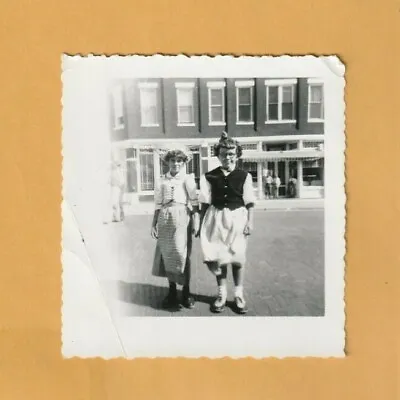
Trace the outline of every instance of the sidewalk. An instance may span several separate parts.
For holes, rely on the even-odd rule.
[[[282,210],[291,210],[324,209],[324,199],[285,199],[263,200],[258,200],[256,204],[255,208],[267,211]],[[137,204],[125,205],[125,215],[146,215],[154,213],[154,202],[138,202]]]

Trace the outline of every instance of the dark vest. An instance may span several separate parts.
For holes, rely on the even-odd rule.
[[[233,210],[244,206],[243,193],[243,187],[248,173],[242,170],[236,169],[226,176],[223,173],[220,167],[219,167],[205,174],[205,176],[211,187],[211,204],[218,209],[228,208]]]

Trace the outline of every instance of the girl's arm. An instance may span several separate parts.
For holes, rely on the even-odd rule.
[[[157,223],[160,210],[161,209],[156,209],[154,212],[154,213],[151,230],[151,235],[154,239],[158,239],[158,232]]]
[[[211,202],[211,190],[209,182],[206,179],[204,175],[203,175],[200,180],[200,190],[199,201],[201,205],[200,217],[199,226],[198,232],[196,232],[196,237],[200,236],[200,232],[207,209],[208,209]]]
[[[162,204],[162,193],[161,186],[157,185],[155,188],[154,198],[155,202],[155,209],[152,222],[151,231],[151,236],[155,239],[159,238],[158,237],[158,233],[157,224],[158,218]]]
[[[250,174],[248,174],[243,188],[243,197],[245,205],[248,211],[248,217],[246,225],[244,229],[244,234],[249,236],[252,232],[254,227],[254,213],[255,197],[252,178]]]

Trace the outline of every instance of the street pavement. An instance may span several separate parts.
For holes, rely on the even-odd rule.
[[[278,209],[267,211],[261,209],[255,210],[255,229],[249,239],[248,250],[248,261],[246,267],[244,290],[249,309],[248,316],[324,316],[324,209],[316,209],[295,209],[288,211],[284,209]],[[122,223],[103,224],[113,255],[113,264],[108,267],[113,271],[102,284],[104,290],[108,292],[118,304],[119,311],[126,316],[172,316],[176,317],[205,316],[216,316],[209,311],[209,304],[214,300],[216,292],[216,284],[214,276],[209,272],[203,263],[198,239],[194,239],[192,258],[192,275],[191,288],[196,300],[195,310],[184,309],[169,311],[161,309],[161,303],[167,292],[167,279],[152,276],[151,271],[156,241],[150,237],[152,215],[129,215]],[[233,300],[233,285],[231,271],[228,275],[228,300]],[[228,304],[227,310],[217,316],[236,316]]]

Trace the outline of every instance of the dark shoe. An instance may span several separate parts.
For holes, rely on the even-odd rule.
[[[190,295],[185,295],[183,298],[182,304],[185,308],[192,309],[193,309],[195,305],[195,301],[192,295],[188,294]]]
[[[235,297],[234,302],[234,306],[235,312],[237,312],[239,314],[245,314],[249,311],[248,310],[245,300],[241,297]]]
[[[178,308],[179,306],[179,300],[178,302],[177,294],[173,292],[170,292],[165,298],[162,303],[162,307],[165,309]]]
[[[214,313],[220,313],[224,311],[226,303],[226,299],[225,302],[222,297],[223,296],[218,296],[216,300],[214,302],[210,307],[211,311]]]
[[[184,285],[182,289],[182,304],[185,308],[192,309],[194,308],[195,302],[194,298],[193,297],[190,292],[190,288],[189,285]]]

